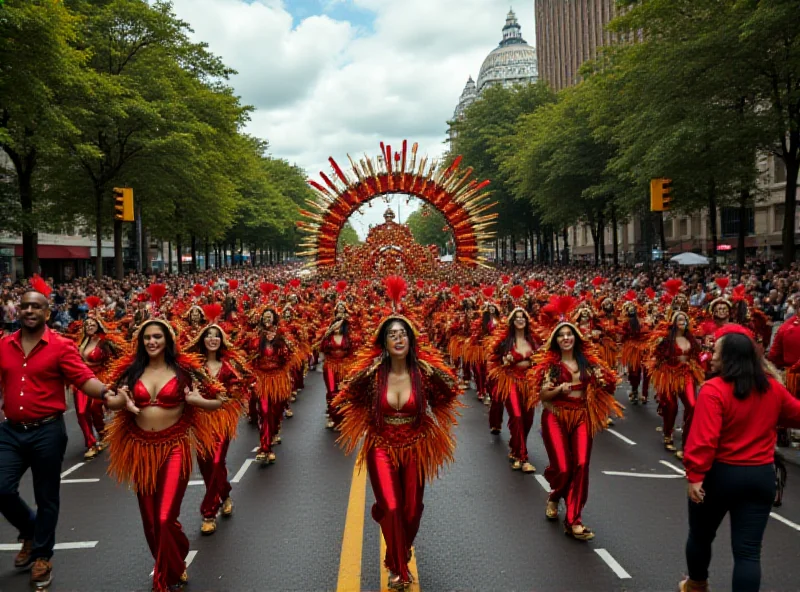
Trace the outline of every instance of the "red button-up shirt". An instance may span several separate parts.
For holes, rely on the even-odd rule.
[[[3,408],[7,419],[17,422],[29,422],[38,420],[66,410],[65,383],[80,386],[95,376],[82,360],[75,344],[46,328],[40,341],[26,357],[22,349],[20,330],[0,340],[0,383],[4,397]]]
[[[692,483],[702,482],[714,461],[740,466],[758,466],[772,463],[777,435],[775,426],[800,427],[800,401],[791,396],[785,388],[773,379],[769,379],[770,387],[766,393],[752,393],[747,399],[739,400],[733,395],[733,383],[728,383],[719,378],[713,378],[702,386],[698,395],[692,421],[692,427],[684,452],[684,464],[688,481]]]
[[[781,369],[790,367],[800,360],[800,317],[795,316],[782,324],[778,330],[772,343],[768,357],[768,359]]]

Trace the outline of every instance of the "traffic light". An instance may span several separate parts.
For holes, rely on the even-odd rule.
[[[650,209],[654,212],[670,211],[670,207],[672,186],[672,179],[658,178],[650,180]]]
[[[134,213],[133,190],[132,188],[113,188],[114,200],[114,219],[119,221],[128,222],[132,222],[135,220]]]

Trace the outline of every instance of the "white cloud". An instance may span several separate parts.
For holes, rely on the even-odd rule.
[[[321,170],[328,171],[327,156],[346,163],[346,155],[377,154],[379,141],[399,145],[403,138],[419,143],[422,151],[434,157],[444,152],[447,124],[469,75],[476,79],[483,59],[499,42],[509,3],[505,0],[332,0],[320,4],[319,12],[343,5],[375,14],[373,25],[368,32],[352,23],[321,14],[294,21],[290,12],[293,0],[259,0],[249,3],[239,0],[174,0],[175,12],[195,29],[197,39],[209,43],[210,49],[240,73],[231,82],[244,101],[257,107],[247,131],[269,141],[272,153],[303,166],[313,178]],[[526,0],[515,7],[525,38],[534,45],[533,1]],[[383,213],[383,206],[371,209]]]

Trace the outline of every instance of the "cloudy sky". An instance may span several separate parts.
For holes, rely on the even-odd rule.
[[[420,151],[435,156],[444,152],[447,124],[469,75],[476,79],[483,59],[500,42],[509,0],[173,0],[176,14],[191,25],[198,40],[202,40],[230,66],[239,71],[231,83],[244,102],[257,108],[247,131],[269,141],[272,154],[302,166],[315,179],[320,170],[328,171],[327,156],[333,156],[342,165],[347,155],[377,155],[380,140],[397,146],[404,138],[420,144]],[[514,5],[525,39],[534,46],[534,1],[525,0]],[[379,221],[385,206],[374,204],[364,217],[352,219],[358,232],[363,235],[368,223]],[[403,200],[403,219],[408,212]]]

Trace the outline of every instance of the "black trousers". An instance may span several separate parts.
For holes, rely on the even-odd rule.
[[[776,481],[774,465],[749,466],[736,466],[715,462],[702,484],[706,494],[704,502],[699,504],[689,501],[689,534],[686,546],[686,555],[689,577],[696,581],[708,580],[708,569],[711,559],[711,547],[720,523],[726,514],[730,512],[731,540],[734,562],[732,592],[756,592],[760,589],[761,571],[760,561],[762,541],[776,491]]]
[[[63,418],[27,431],[18,431],[11,428],[7,422],[0,424],[0,511],[7,521],[19,531],[19,539],[33,539],[32,559],[44,558],[49,560],[53,553],[60,501],[60,475],[67,442],[67,432]],[[18,491],[20,480],[29,467],[32,472],[34,493],[37,509],[35,513],[21,498]]]

